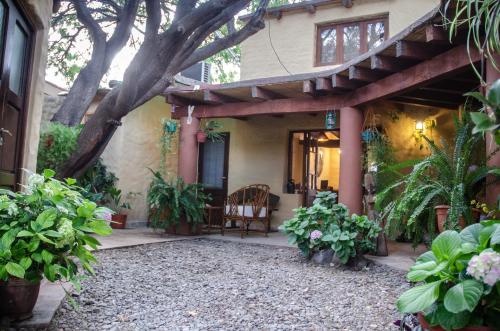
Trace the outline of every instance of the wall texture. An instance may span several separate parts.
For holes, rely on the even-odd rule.
[[[123,191],[124,195],[130,192],[137,192],[141,194],[129,200],[133,208],[127,212],[129,225],[144,224],[148,216],[146,201],[147,192],[152,176],[148,168],[159,171],[160,165],[160,152],[161,118],[170,118],[170,105],[166,104],[163,97],[156,97],[122,119],[123,125],[119,127],[102,155],[103,161],[110,171],[114,172],[119,179],[117,186]],[[166,158],[167,162],[166,166],[172,176],[176,176],[177,168],[177,142],[173,142],[172,151]]]
[[[49,23],[52,12],[52,0],[26,0],[28,10],[34,14],[36,21],[36,30],[32,72],[29,89],[30,93],[28,103],[28,111],[25,132],[25,140],[23,146],[23,158],[22,167],[32,171],[36,171],[36,165],[42,109],[44,96],[43,94],[45,81],[45,72],[47,57]],[[21,179],[24,183],[25,178]]]
[[[355,0],[352,8],[346,8],[339,4],[319,7],[313,15],[306,12],[285,12],[280,20],[274,18],[266,20],[266,27],[246,40],[241,45],[241,80],[284,75],[289,74],[278,61],[278,57],[291,74],[296,74],[330,69],[335,66],[314,66],[315,52],[316,24],[341,21],[348,19],[361,19],[365,17],[388,14],[389,20],[389,37],[393,36],[437,6],[441,2],[438,0]],[[277,55],[273,51],[271,44],[273,45]]]

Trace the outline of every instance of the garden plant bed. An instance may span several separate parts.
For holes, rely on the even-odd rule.
[[[97,276],[84,281],[81,294],[74,297],[80,308],[75,312],[66,301],[55,316],[49,330],[137,330],[156,329],[185,330],[208,329],[238,329],[305,330],[318,329],[341,330],[397,330],[391,323],[400,316],[393,305],[397,298],[408,287],[403,273],[383,266],[374,265],[367,270],[356,272],[340,267],[323,267],[305,261],[295,249],[215,241],[203,239],[194,239],[185,241],[153,244],[129,248],[101,251],[96,253],[100,262],[96,269]]]

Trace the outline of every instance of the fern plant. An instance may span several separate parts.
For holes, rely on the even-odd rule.
[[[426,142],[431,152],[429,156],[414,165],[413,170],[385,190],[378,194],[376,200],[376,208],[382,211],[379,217],[386,220],[386,230],[390,237],[395,238],[403,232],[417,242],[421,240],[425,227],[429,233],[434,234],[435,220],[434,206],[442,204],[450,205],[449,215],[445,227],[449,229],[456,228],[461,216],[469,223],[473,220],[469,201],[475,198],[480,189],[479,182],[489,174],[498,173],[498,169],[489,168],[484,163],[480,165],[474,165],[474,153],[483,141],[481,136],[472,134],[473,125],[466,115],[462,121],[455,120],[456,134],[454,148],[450,148],[443,140],[443,147],[438,146],[434,141],[424,136]],[[389,201],[386,198],[398,190],[402,193],[395,200]]]
[[[182,218],[185,218],[187,222],[194,225],[203,222],[204,210],[206,204],[211,198],[203,192],[203,188],[201,184],[186,184],[180,176],[175,182],[167,182],[163,177],[161,173],[152,171],[154,176],[149,189],[147,197],[147,201],[149,208],[151,225],[155,228],[167,228],[173,226],[177,226]]]

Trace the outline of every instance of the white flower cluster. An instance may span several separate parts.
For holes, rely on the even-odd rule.
[[[472,257],[468,265],[467,273],[472,276],[476,279],[485,283],[493,287],[500,278],[500,254],[492,250],[486,250],[477,255]]]

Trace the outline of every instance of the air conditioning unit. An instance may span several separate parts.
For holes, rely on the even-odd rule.
[[[180,75],[184,77],[199,81],[206,83],[210,83],[211,79],[210,76],[211,64],[204,61],[201,61],[186,69],[180,72]]]

